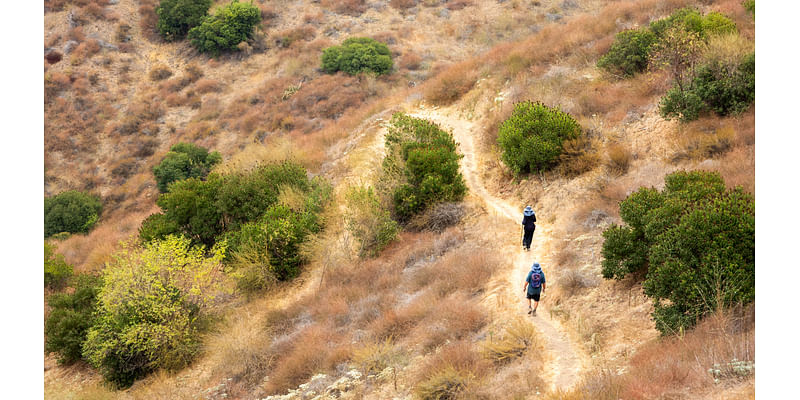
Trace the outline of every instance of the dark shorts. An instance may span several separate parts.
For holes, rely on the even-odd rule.
[[[527,299],[532,299],[537,302],[540,300],[540,293],[532,294],[528,293],[527,295]]]

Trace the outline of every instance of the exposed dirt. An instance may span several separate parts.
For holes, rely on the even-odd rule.
[[[494,310],[494,319],[508,320],[527,313],[527,305],[522,291],[525,276],[534,261],[540,262],[546,276],[551,257],[551,228],[540,222],[534,235],[531,251],[526,253],[521,247],[521,212],[525,205],[518,200],[498,198],[488,192],[480,176],[480,163],[476,153],[475,141],[479,127],[475,122],[461,117],[458,111],[452,108],[446,109],[427,108],[423,106],[410,115],[436,122],[444,129],[451,131],[464,157],[461,162],[461,169],[470,190],[470,194],[485,204],[489,213],[495,217],[495,224],[501,234],[486,233],[495,237],[486,237],[498,245],[496,249],[509,256],[510,262],[506,272],[490,284],[491,290],[485,301],[487,307]],[[559,322],[549,315],[546,294],[539,304],[537,314],[531,320],[543,338],[543,344],[549,360],[544,375],[552,390],[567,390],[576,384],[589,363],[589,357],[583,352],[582,347],[572,342]]]

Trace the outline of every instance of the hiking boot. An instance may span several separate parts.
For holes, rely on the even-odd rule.
[[[531,313],[531,314],[535,316],[536,314],[536,309],[533,309]]]
[[[533,311],[533,310],[529,308],[528,314],[531,315]]]

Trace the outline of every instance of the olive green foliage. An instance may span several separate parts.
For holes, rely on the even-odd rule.
[[[393,66],[393,62],[391,57],[391,53],[387,45],[370,38],[348,38],[343,42],[341,46],[333,46],[323,50],[322,61],[322,69],[327,73],[335,73],[338,71],[343,71],[351,75],[355,75],[362,72],[371,72],[378,75],[390,73]]]
[[[459,396],[467,387],[474,378],[471,373],[457,369],[451,365],[431,374],[431,375],[416,386],[414,391],[417,398],[424,400],[447,400],[460,398]]]
[[[222,160],[220,153],[216,152],[209,153],[207,149],[190,143],[179,143],[171,147],[170,151],[159,164],[153,167],[153,173],[156,179],[158,187],[161,193],[166,192],[169,184],[175,181],[191,178],[198,178],[202,179],[206,177],[210,171],[212,167]]]
[[[383,183],[383,190],[388,191],[393,200],[395,214],[401,222],[405,222],[415,215],[440,202],[462,201],[467,189],[463,177],[459,171],[459,161],[463,156],[457,152],[457,146],[451,134],[433,122],[408,116],[402,113],[396,113],[392,116],[386,137],[388,153],[383,162],[383,180],[390,183]]]
[[[301,204],[293,208],[289,205],[278,202],[267,208],[266,212],[255,221],[244,224],[241,228],[224,235],[231,256],[225,262],[234,268],[233,275],[240,290],[246,293],[253,293],[270,287],[275,281],[292,279],[299,274],[301,265],[306,261],[300,247],[310,236],[319,232],[324,224],[319,216],[325,204],[329,201],[333,188],[323,181],[315,178],[303,193],[304,198]]]
[[[668,91],[666,95],[661,99],[659,111],[662,116],[667,119],[678,119],[685,122],[697,119],[702,113],[712,111],[721,116],[739,113],[747,109],[755,100],[755,54],[750,54],[731,72],[723,64],[713,62],[705,64],[699,68],[693,80],[681,90],[677,85]]]
[[[210,174],[204,182],[195,177],[175,182],[168,187],[168,192],[160,195],[156,203],[161,207],[163,216],[156,214],[147,218],[140,229],[140,236],[144,241],[162,238],[170,234],[182,234],[198,244],[213,246],[217,237],[227,231],[238,230],[242,224],[257,220],[273,204],[277,201],[281,188],[285,186],[295,187],[302,191],[308,191],[311,186],[303,167],[289,162],[261,166],[251,171],[231,173],[226,175]]]
[[[717,173],[696,171],[674,173],[667,176],[665,190],[642,189],[631,195],[620,204],[620,214],[626,226],[611,225],[604,233],[602,274],[607,278],[621,279],[631,273],[647,273],[643,285],[645,294],[653,299],[655,308],[653,315],[657,329],[663,334],[670,334],[692,326],[699,318],[718,309],[754,300],[755,224],[753,196],[739,189],[726,190],[723,180]]]
[[[78,233],[78,232],[85,233],[89,231],[97,221],[102,209],[102,205],[99,198],[82,192],[71,190],[44,199],[44,236],[48,237],[61,232]]]
[[[704,16],[696,9],[688,7],[677,10],[668,17],[651,23],[648,28],[660,38],[664,36],[668,30],[675,28],[693,32],[697,34],[704,39],[711,35],[716,35],[733,32],[737,30],[734,22],[724,15],[718,12],[711,12]]]
[[[502,161],[516,174],[545,171],[556,165],[563,149],[563,141],[578,138],[581,134],[581,127],[573,117],[557,108],[551,108],[540,102],[525,101],[516,104],[511,116],[500,125],[498,136],[498,144],[502,152],[501,157]]]
[[[44,286],[56,289],[60,289],[66,284],[68,279],[73,275],[73,266],[66,263],[64,259],[63,255],[55,253],[55,246],[54,246],[46,242],[44,244]]]
[[[324,224],[319,215],[331,196],[331,186],[319,178],[309,180],[303,167],[290,161],[260,166],[252,170],[223,175],[212,173],[205,182],[192,178],[170,184],[167,193],[162,194],[157,201],[163,212],[149,216],[142,224],[139,231],[140,238],[144,241],[163,239],[169,235],[181,235],[196,243],[210,247],[223,240],[229,246],[225,261],[240,289],[246,293],[253,293],[270,287],[275,281],[291,279],[297,275],[304,260],[299,249],[309,236],[319,232]]]
[[[361,257],[367,256],[375,257],[390,243],[395,239],[399,231],[399,226],[391,217],[391,213],[382,205],[377,195],[371,187],[358,186],[350,188],[346,196],[346,210],[344,214],[345,224],[348,230],[358,243],[357,253]]]
[[[211,257],[206,259],[204,247],[192,247],[188,239],[171,236],[162,241],[154,241],[143,247],[137,247],[129,243],[125,244],[103,271],[103,285],[98,295],[97,321],[89,330],[83,349],[83,356],[99,370],[106,380],[118,387],[129,387],[135,380],[157,369],[175,371],[188,365],[200,351],[200,335],[210,314],[210,308],[224,291],[220,263],[224,255],[224,248],[214,248]]]
[[[720,35],[737,31],[735,23],[723,14],[716,12],[711,12],[704,16],[697,9],[686,7],[678,10],[668,17],[653,22],[646,28],[625,31],[618,33],[608,52],[598,60],[597,66],[618,77],[629,77],[646,70],[656,47],[667,48],[674,47],[675,43],[669,41],[669,36],[677,36],[668,32],[673,31],[687,32],[701,41],[707,40],[709,36]]]
[[[191,28],[200,24],[207,13],[212,4],[212,0],[161,0],[159,5],[155,8],[158,16],[157,28],[162,37],[168,41],[178,40],[184,37]]]
[[[51,310],[45,322],[45,351],[57,353],[59,363],[69,364],[82,359],[82,347],[86,339],[88,330],[94,323],[94,314],[96,307],[96,298],[102,282],[100,278],[95,276],[82,274],[76,277],[73,292],[52,295],[46,300]]]
[[[251,38],[254,27],[261,22],[261,13],[258,7],[250,3],[241,3],[235,0],[228,5],[220,8],[212,16],[208,16],[203,19],[202,23],[188,31],[188,36],[193,46],[203,53],[209,53],[215,56],[224,51],[237,49],[237,45]]]
[[[650,47],[656,42],[657,38],[655,34],[646,29],[636,29],[623,31],[617,34],[613,43],[608,52],[599,59],[597,66],[616,76],[623,77],[630,77],[647,69]]]

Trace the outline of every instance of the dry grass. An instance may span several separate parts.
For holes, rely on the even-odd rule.
[[[502,335],[496,338],[492,338],[484,343],[482,349],[484,357],[496,364],[500,365],[508,363],[522,356],[530,349],[537,349],[541,347],[540,340],[533,324],[524,320],[515,320],[506,328]]]
[[[454,102],[469,91],[475,84],[479,76],[478,71],[478,67],[480,64],[476,61],[465,61],[449,67],[435,77],[426,82],[423,87],[425,100],[434,104],[448,105]]]
[[[352,16],[359,16],[365,11],[367,6],[365,0],[321,0],[320,4],[325,8],[329,9],[337,13]]]
[[[621,143],[611,143],[606,146],[606,166],[610,173],[618,175],[624,175],[628,171],[632,158],[632,154],[628,147]]]
[[[731,148],[735,139],[736,134],[733,125],[724,120],[714,117],[707,117],[685,124],[681,124],[675,132],[678,150],[673,156],[673,160],[690,159],[701,160],[718,156]]]

